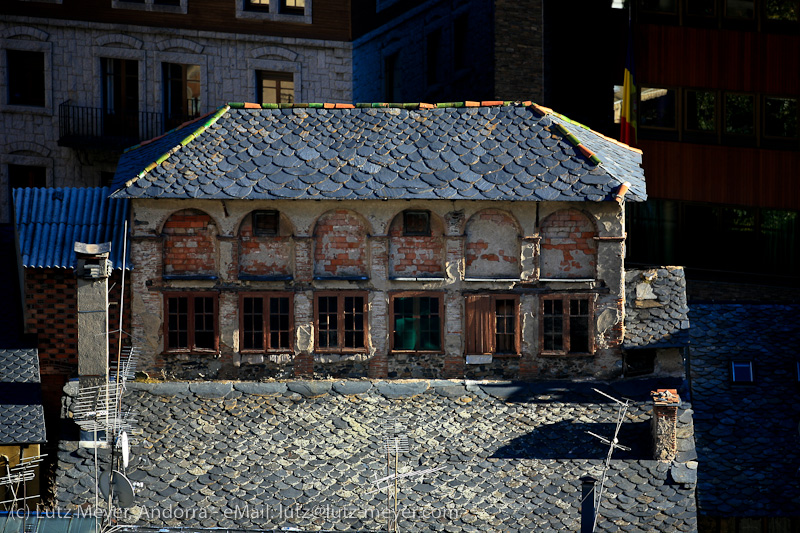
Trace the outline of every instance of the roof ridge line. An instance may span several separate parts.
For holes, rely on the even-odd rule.
[[[511,106],[515,104],[528,105],[531,101],[499,100],[486,100],[482,101],[444,102],[436,103],[414,102],[392,102],[340,103],[319,102],[313,103],[265,103],[261,104],[246,102],[227,102],[228,106],[233,109],[316,109],[322,108],[327,109],[347,109],[380,108],[428,109],[445,108],[482,107],[498,107]]]
[[[215,123],[218,119],[230,109],[230,106],[225,105],[211,113],[209,113],[170,131],[169,133],[173,132],[181,128],[198,121],[211,115],[209,119],[205,121],[202,125],[180,141],[179,144],[170,149],[154,161],[148,165],[139,173],[133,178],[125,182],[124,187],[128,187],[157,167],[181,148],[185,146],[202,133],[209,127]]]
[[[643,154],[642,150],[624,143],[611,137],[605,135],[587,126],[564,115],[547,108],[544,109],[549,109],[549,113],[554,115],[567,122],[591,131],[598,136],[606,140],[636,153]]]

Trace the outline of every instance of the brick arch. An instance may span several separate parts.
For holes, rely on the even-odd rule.
[[[595,238],[597,234],[597,229],[593,220],[581,211],[574,209],[563,209],[551,214],[541,222],[540,267],[540,278],[595,278],[597,255],[597,244]]]
[[[368,276],[368,264],[367,241],[368,226],[365,220],[355,213],[348,210],[334,210],[325,213],[318,218],[314,226],[314,275],[325,277],[347,277]]]
[[[164,242],[162,255],[163,259],[164,275],[172,275],[176,276],[187,275],[212,276],[217,274],[216,264],[217,224],[213,218],[205,212],[194,209],[184,209],[172,213],[165,222],[161,230]]]
[[[246,276],[291,276],[293,269],[294,245],[293,239],[294,227],[290,219],[283,213],[276,211],[278,219],[277,233],[273,235],[259,235],[254,231],[253,222],[254,214],[259,211],[252,211],[242,218],[237,233],[238,240],[239,268],[238,274]]]
[[[474,214],[466,223],[466,233],[465,268],[467,277],[502,277],[517,278],[520,274],[520,226],[516,219],[510,213],[496,209],[486,209]]]
[[[393,218],[388,230],[389,244],[389,275],[400,277],[439,277],[444,276],[444,261],[445,257],[444,234],[444,222],[438,215],[428,210],[411,208],[400,212]],[[430,235],[405,235],[404,226],[404,214],[408,211],[417,211],[429,213],[430,223]]]

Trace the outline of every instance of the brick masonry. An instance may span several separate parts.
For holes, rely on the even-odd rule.
[[[207,216],[205,228],[214,227],[215,280],[164,279],[163,251],[170,226],[165,223],[177,213],[185,213],[185,202],[165,200],[134,200],[132,258],[136,267],[133,280],[133,332],[142,341],[145,368],[156,375],[184,378],[256,379],[307,376],[336,378],[381,377],[445,377],[479,379],[542,379],[584,376],[607,378],[621,375],[622,361],[619,344],[623,334],[623,258],[622,215],[615,203],[587,204],[580,213],[568,204],[540,204],[540,219],[546,223],[552,214],[583,225],[571,217],[589,217],[601,240],[585,239],[595,245],[597,262],[592,281],[539,281],[536,274],[542,262],[538,244],[543,241],[535,210],[521,202],[369,202],[341,201],[333,211],[329,203],[310,201],[195,201],[196,208]],[[463,351],[464,294],[489,291],[511,292],[520,295],[521,356],[495,357],[489,362],[467,365]],[[163,345],[163,292],[174,291],[211,291],[219,295],[219,354],[164,353]],[[539,294],[550,291],[585,294],[594,301],[594,356],[540,356]],[[239,350],[239,292],[286,291],[294,293],[294,347],[286,353],[242,354]],[[314,329],[314,294],[318,291],[366,291],[368,295],[368,345],[361,354],[316,353]],[[434,291],[444,295],[442,328],[444,332],[443,353],[403,354],[391,352],[390,301],[395,291]],[[405,209],[430,210],[434,236],[425,241],[443,257],[442,278],[425,281],[392,279],[392,254],[399,251],[397,222]],[[279,259],[291,280],[239,279],[242,243],[253,237],[247,220],[252,210],[280,210],[283,232],[275,237],[259,237],[270,250],[289,250]],[[488,259],[470,253],[469,243],[486,243]],[[470,276],[480,262],[487,266],[479,273],[504,278],[499,281]],[[514,269],[502,270],[502,265],[512,265]],[[354,274],[368,279],[353,279]]]
[[[164,273],[168,275],[212,275],[216,273],[216,227],[211,217],[204,213],[194,210],[182,210],[172,215],[167,221],[163,228],[164,242],[163,251]]]
[[[403,215],[401,212],[393,221],[390,227],[389,234],[390,249],[389,254],[389,270],[390,276],[404,277],[429,276],[444,276],[444,242],[442,221],[436,217],[431,218],[431,236],[404,236]]]
[[[593,278],[597,261],[597,246],[595,239],[597,232],[594,225],[586,215],[576,210],[564,210],[552,214],[542,221],[541,262],[541,278]]]
[[[291,229],[285,227],[286,223],[279,223],[279,233],[275,236],[259,236],[253,234],[252,216],[248,215],[239,230],[238,239],[239,250],[238,269],[239,274],[259,276],[286,276],[292,274],[291,261],[293,255]]]

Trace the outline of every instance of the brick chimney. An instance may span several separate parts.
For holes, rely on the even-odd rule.
[[[654,448],[654,459],[659,461],[670,462],[676,457],[677,447],[676,427],[677,423],[677,410],[680,404],[680,398],[676,389],[659,389],[650,393],[654,401],[652,424],[652,429]]]
[[[109,342],[108,323],[108,279],[111,269],[111,263],[108,259],[112,243],[90,244],[75,242],[74,248],[77,262],[75,272],[77,280],[78,362],[79,385],[82,387],[99,385],[108,381],[108,346]]]

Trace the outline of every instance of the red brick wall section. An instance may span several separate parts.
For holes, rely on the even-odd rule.
[[[393,220],[389,230],[390,246],[389,262],[390,266],[390,276],[444,276],[444,243],[442,235],[442,223],[435,217],[431,216],[431,236],[403,236],[403,217],[402,213]]]
[[[25,269],[26,332],[37,336],[41,373],[45,375],[60,375],[77,376],[78,346],[77,315],[77,284],[74,271],[65,269]],[[115,270],[109,280],[109,332],[110,330],[109,353],[111,358],[116,359],[118,340],[120,291],[121,287],[120,270]],[[130,285],[126,279],[125,313],[123,327],[124,331],[131,332],[130,298]],[[123,345],[130,345],[130,339],[123,336]]]
[[[581,212],[574,210],[561,210],[548,216],[541,224],[541,252],[540,277],[545,278],[594,278],[597,254],[597,245],[594,238],[597,234],[594,224]]]
[[[290,265],[293,258],[291,240],[291,236],[254,236],[252,228],[252,216],[248,215],[242,224],[239,233],[239,273],[254,275],[290,275],[291,271]]]
[[[474,215],[468,222],[466,231],[467,237],[465,256],[466,275],[481,277],[502,276],[515,277],[519,276],[519,260],[520,256],[519,237],[519,231],[516,223],[510,215],[499,210],[488,209]]]
[[[355,276],[367,276],[366,228],[357,216],[346,210],[336,210],[322,216],[317,222],[314,233],[315,240],[314,267],[314,274],[318,276],[342,277]]]
[[[176,212],[165,223],[162,233],[165,237],[163,252],[164,270],[164,275],[179,275],[184,274],[211,275],[215,273],[215,240],[216,228],[212,218],[208,215],[199,211],[186,209]]]

